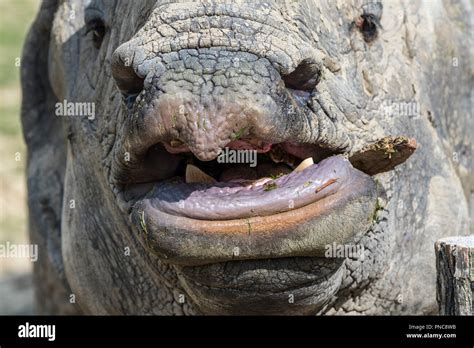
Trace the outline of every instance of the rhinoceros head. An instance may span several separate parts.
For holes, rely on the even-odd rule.
[[[414,2],[310,1],[263,2],[259,1],[69,1],[44,1],[26,43],[22,62],[23,102],[22,119],[29,152],[28,178],[31,239],[40,245],[40,259],[35,270],[40,308],[42,312],[116,314],[202,314],[431,313],[435,307],[433,242],[441,236],[467,233],[469,178],[468,128],[472,128],[469,99],[471,38],[466,37],[465,5],[447,1]]]

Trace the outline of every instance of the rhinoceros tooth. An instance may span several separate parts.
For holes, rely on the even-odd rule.
[[[312,157],[309,157],[301,162],[294,170],[296,172],[302,171],[308,167],[314,164]]]
[[[188,164],[186,168],[186,170],[185,179],[186,183],[209,183],[211,184],[216,182],[216,180],[210,176],[194,165]]]
[[[175,139],[170,141],[170,146],[174,148],[182,146],[184,143],[182,141]]]
[[[272,179],[268,177],[264,177],[256,180],[251,183],[248,187],[255,187],[262,186],[268,182],[273,180]]]

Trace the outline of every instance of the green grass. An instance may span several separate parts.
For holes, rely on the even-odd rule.
[[[0,87],[19,85],[19,67],[15,66],[16,59],[21,57],[22,46],[28,29],[32,22],[35,14],[39,5],[39,0],[0,0]]]
[[[145,218],[144,212],[143,210],[140,214],[140,224],[143,231],[144,232],[147,234],[148,234],[148,230],[147,230]]]
[[[20,67],[17,60],[21,57],[22,47],[29,27],[34,19],[35,14],[39,5],[39,0],[0,0],[0,136],[5,135],[18,135],[19,138],[21,133],[21,128],[19,115],[20,111]]]
[[[5,244],[8,242],[16,244],[24,243],[26,232],[27,234],[24,218],[16,217],[8,217],[2,220],[2,228],[6,231],[11,231],[8,233],[4,233],[0,234],[0,244]]]
[[[244,134],[246,130],[246,127],[242,127],[242,128],[237,131],[237,132],[232,134],[231,138],[233,139],[231,140],[237,140],[241,138]]]
[[[40,0],[0,0],[0,244],[8,241],[15,243],[25,243],[27,238],[26,180],[25,176],[26,150],[21,133],[20,112],[21,97],[20,88],[20,66],[16,66],[17,59],[21,57],[22,48],[26,35],[40,4]],[[21,261],[5,263],[0,268],[0,278],[3,272],[13,272],[17,269],[21,269]],[[21,152],[22,161],[15,162],[15,152]]]
[[[14,105],[6,105],[5,107],[3,103],[0,107],[1,122],[0,123],[0,135],[15,136],[20,137],[21,125],[19,113],[20,112],[19,108],[20,108],[19,102]],[[20,139],[16,139],[21,142],[21,137]]]

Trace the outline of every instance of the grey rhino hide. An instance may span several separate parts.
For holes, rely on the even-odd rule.
[[[386,191],[387,203],[377,214],[375,223],[359,242],[365,249],[364,260],[346,258],[338,272],[339,280],[321,308],[305,314],[423,314],[436,313],[434,241],[443,236],[469,234],[468,201],[472,195],[472,146],[470,133],[472,129],[472,7],[468,1],[394,1],[384,1],[379,36],[368,45],[352,24],[363,12],[363,3],[359,1],[300,1],[239,3],[239,8],[252,7],[255,13],[272,8],[272,20],[278,23],[281,31],[272,34],[299,44],[281,46],[274,56],[280,57],[279,73],[289,73],[307,53],[323,56],[328,63],[318,89],[335,109],[335,134],[347,134],[345,152],[351,153],[384,136],[403,135],[417,139],[419,148],[406,163],[387,173],[378,174],[376,178]],[[149,33],[139,28],[153,28],[155,20],[174,14],[168,1],[109,1],[93,5],[103,12],[109,29],[99,50],[95,49],[84,27],[84,11],[88,1],[57,1],[45,0],[25,42],[22,63],[22,122],[28,150],[28,175],[30,227],[31,241],[39,245],[40,257],[34,268],[38,312],[57,314],[89,313],[96,314],[174,314],[219,313],[219,304],[207,305],[212,299],[200,298],[184,283],[178,268],[145,251],[135,236],[137,229],[118,205],[110,175],[114,147],[124,129],[126,109],[111,73],[111,56],[120,45],[136,37],[149,52],[155,50]],[[55,103],[63,100],[95,103],[95,120],[55,116]],[[386,103],[416,102],[420,113],[414,116],[386,114]],[[266,313],[265,307],[252,311],[243,307],[222,313]],[[281,303],[281,314],[293,313],[286,303]],[[262,43],[256,39],[252,44],[256,51]]]

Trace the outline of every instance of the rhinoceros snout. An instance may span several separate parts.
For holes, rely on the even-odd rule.
[[[135,47],[133,41],[120,46],[113,55],[112,64],[112,72],[117,85],[123,95],[131,117],[137,119],[136,123],[141,130],[142,136],[149,135],[151,146],[159,142],[164,144],[169,152],[176,153],[190,151],[199,159],[205,161],[215,159],[226,145],[243,137],[259,138],[263,141],[279,142],[287,140],[291,135],[287,131],[296,127],[288,127],[288,122],[302,122],[303,118],[294,111],[300,107],[298,98],[294,97],[293,89],[299,84],[302,92],[317,83],[318,69],[309,61],[302,64],[302,68],[287,76],[282,76],[269,60],[247,52],[224,50],[222,48],[192,49],[156,55],[152,57],[144,57],[141,48]]]

